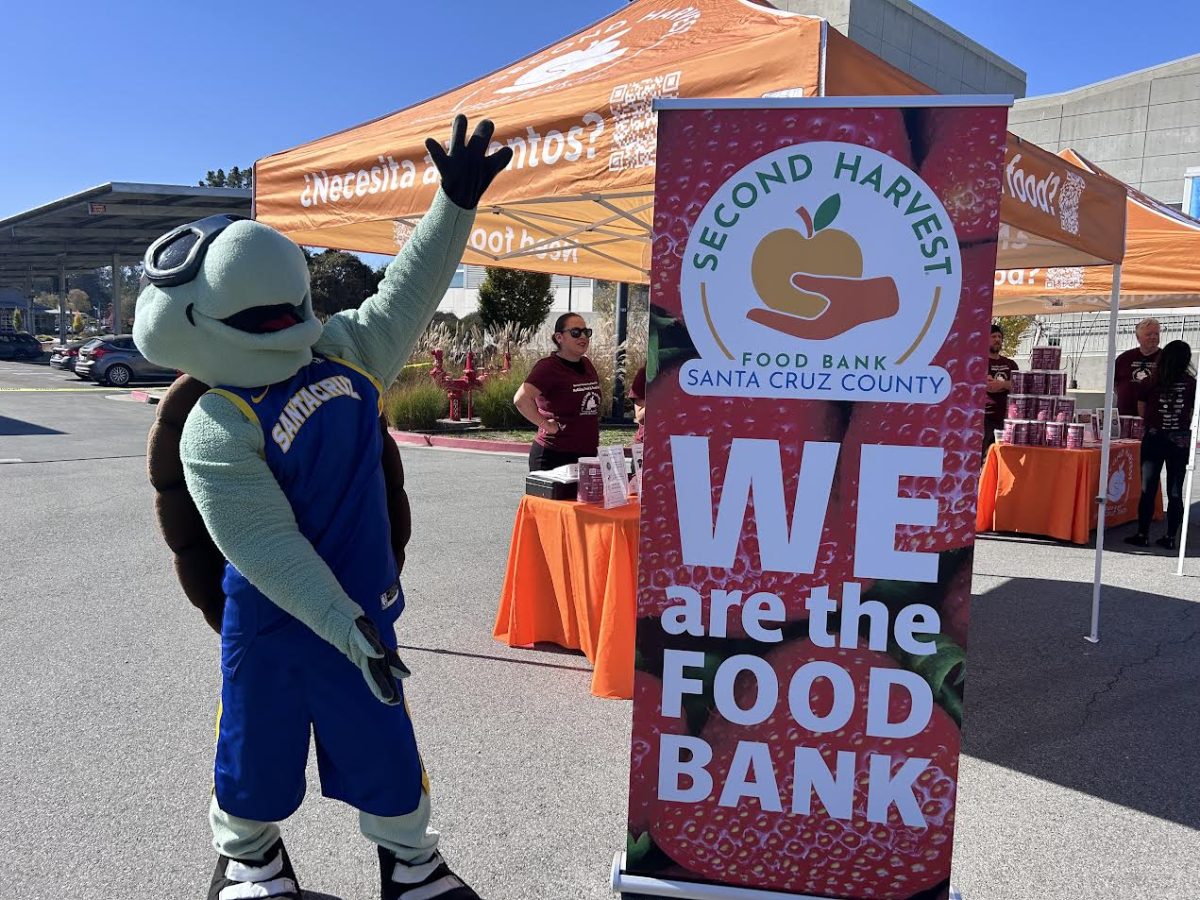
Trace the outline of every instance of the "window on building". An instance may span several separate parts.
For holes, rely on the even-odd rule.
[[[1200,218],[1200,167],[1194,167],[1185,170],[1185,183],[1184,198],[1179,208],[1187,215]]]
[[[465,285],[465,268],[461,266],[456,269],[449,286],[452,288],[463,288]]]

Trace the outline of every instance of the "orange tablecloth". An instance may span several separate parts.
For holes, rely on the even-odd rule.
[[[603,698],[632,698],[636,621],[637,558],[640,508],[636,502],[610,510],[570,501],[556,501],[525,495],[516,514],[504,584],[493,636],[513,647],[527,647],[541,641],[581,650],[593,666],[592,693]]]
[[[1043,535],[1086,545],[1099,520],[1095,498],[1099,490],[1100,448],[1085,448],[1080,450],[1001,444],[993,444],[981,473],[976,531],[1012,532]],[[1140,486],[1140,441],[1115,441],[1111,448],[1109,494],[1105,525],[1112,526],[1136,520]],[[1156,506],[1156,518],[1161,517],[1161,494]]]

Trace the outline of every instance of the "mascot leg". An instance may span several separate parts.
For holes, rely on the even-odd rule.
[[[418,808],[405,816],[383,817],[360,811],[360,828],[366,837],[377,844],[380,863],[382,900],[406,900],[417,897],[430,900],[480,900],[479,896],[450,870],[437,850],[439,833],[430,827],[430,804],[428,792],[422,791]]]
[[[300,900],[301,894],[293,868],[276,824],[237,817],[221,809],[214,794],[210,804],[210,823],[213,834],[213,844],[219,855],[207,900],[228,900],[235,897],[276,898],[280,900]]]

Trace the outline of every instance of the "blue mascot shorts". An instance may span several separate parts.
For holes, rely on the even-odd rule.
[[[298,809],[306,790],[305,772],[311,732],[315,740],[322,794],[377,816],[405,816],[417,807],[422,791],[423,771],[406,703],[389,707],[375,698],[358,667],[296,619],[268,602],[248,598],[248,602],[227,601],[222,633],[222,699],[218,725],[215,776],[216,799],[222,811],[255,821],[280,821]],[[395,635],[391,623],[378,623],[382,641],[395,649]]]

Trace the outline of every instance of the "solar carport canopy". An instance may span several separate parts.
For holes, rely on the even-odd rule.
[[[173,227],[219,213],[251,216],[251,193],[250,189],[113,182],[101,185],[0,220],[0,285],[29,290],[33,278],[50,277],[115,265],[131,265],[139,262],[148,244]]]

